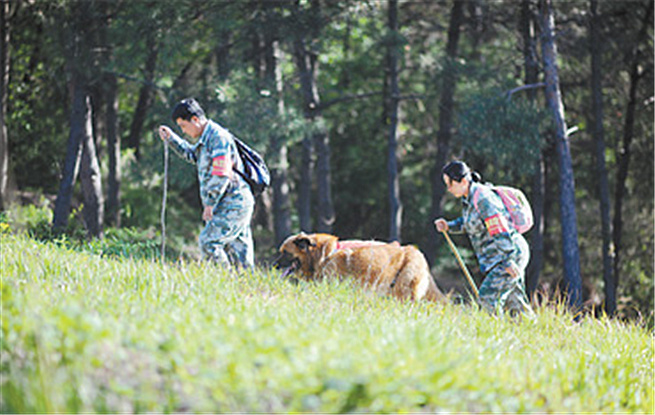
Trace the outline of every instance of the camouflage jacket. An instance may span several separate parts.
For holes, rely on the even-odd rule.
[[[242,169],[242,163],[237,151],[236,145],[229,131],[209,119],[199,140],[196,144],[192,144],[176,135],[172,134],[169,141],[172,145],[174,150],[183,158],[189,162],[197,165],[200,192],[200,196],[203,206],[215,206],[221,201],[237,194],[251,193],[248,183],[233,169]],[[212,173],[216,168],[213,161],[219,156],[226,156],[231,162],[232,171],[229,176],[220,176]],[[251,199],[247,196],[246,200]]]
[[[499,196],[489,187],[482,184],[473,182],[470,187],[468,197],[462,197],[462,203],[463,209],[462,216],[448,223],[450,231],[454,233],[464,232],[468,235],[477,257],[481,271],[485,274],[498,265],[507,268],[511,263],[518,264],[520,256],[530,254],[526,252],[522,252],[521,247],[527,244],[521,235],[509,224],[509,216]],[[477,199],[477,207],[472,203]]]

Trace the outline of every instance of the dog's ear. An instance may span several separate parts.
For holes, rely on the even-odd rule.
[[[301,250],[306,250],[310,247],[315,247],[316,243],[312,241],[309,237],[305,235],[301,235],[301,236],[297,238],[294,242],[295,245]]]

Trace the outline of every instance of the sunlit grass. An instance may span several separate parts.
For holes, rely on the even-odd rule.
[[[639,326],[606,319],[584,319],[576,323],[562,307],[542,308],[534,320],[519,322],[492,317],[471,306],[404,303],[370,294],[347,284],[290,284],[274,271],[235,272],[197,263],[162,264],[151,260],[109,258],[42,243],[10,234],[2,234],[2,412],[334,412],[357,411],[379,412],[456,411],[509,412],[653,412],[653,335]]]

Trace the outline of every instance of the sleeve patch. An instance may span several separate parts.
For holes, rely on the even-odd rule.
[[[505,233],[509,232],[508,223],[506,219],[501,213],[494,215],[487,218],[484,221],[490,235],[490,236],[494,236],[500,233]]]
[[[232,163],[230,159],[226,154],[222,156],[214,157],[212,161],[212,169],[211,174],[214,176],[229,176],[232,170]]]

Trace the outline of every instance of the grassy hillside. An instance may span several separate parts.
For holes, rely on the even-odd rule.
[[[145,260],[115,259],[73,251],[10,234],[1,235],[2,260],[2,395],[0,407],[3,412],[290,412],[401,411],[604,412],[653,412],[653,335],[642,328],[609,320],[587,319],[575,324],[569,315],[554,308],[542,309],[535,321],[514,322],[489,316],[471,306],[404,303],[374,296],[346,284],[288,284],[275,272],[238,273],[191,263],[167,265]]]

